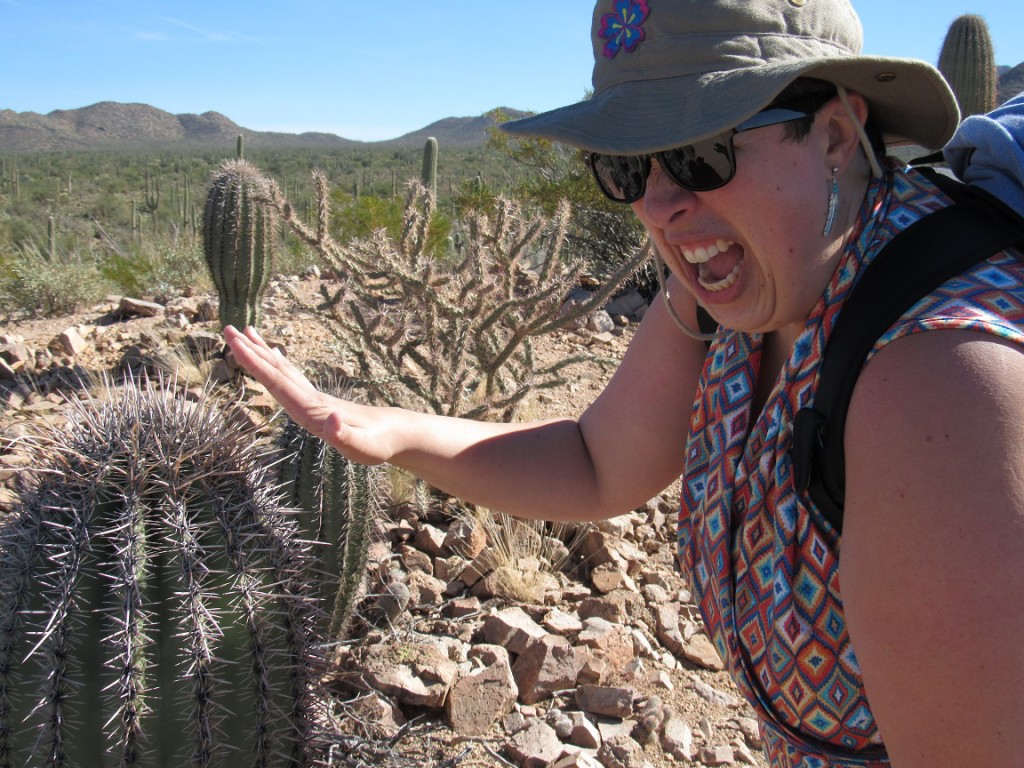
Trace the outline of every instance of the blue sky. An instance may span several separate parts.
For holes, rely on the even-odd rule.
[[[217,0],[0,0],[0,108],[43,113],[86,106],[100,101],[143,102],[173,113],[220,112],[242,126],[253,130],[324,131],[360,141],[393,138],[448,116],[475,116],[499,106],[539,111],[580,100],[590,83],[589,20],[593,0],[437,0],[374,0],[358,3],[347,0],[291,0],[284,2]],[[1016,65],[1024,60],[1024,31],[1020,0],[995,0],[979,10],[974,0],[852,0],[864,23],[866,53],[917,57],[935,63],[949,24],[960,14],[981,12],[991,29],[998,64]]]

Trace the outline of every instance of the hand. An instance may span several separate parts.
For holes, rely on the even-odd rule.
[[[393,434],[394,420],[391,409],[360,405],[321,393],[279,350],[270,348],[252,326],[242,332],[231,326],[224,328],[225,339],[240,365],[264,386],[295,422],[312,434],[324,439],[350,460],[364,464],[378,464],[389,460],[394,453],[389,434]]]

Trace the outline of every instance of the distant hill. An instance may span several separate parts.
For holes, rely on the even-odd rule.
[[[435,136],[443,146],[478,146],[486,141],[486,132],[495,122],[487,116],[442,119],[421,129],[391,140],[376,142],[361,142],[326,133],[309,132],[298,134],[254,131],[241,127],[220,113],[211,111],[200,114],[172,114],[146,104],[110,102],[106,101],[77,109],[56,110],[46,114],[0,110],[0,152],[19,152],[130,149],[142,150],[200,148],[233,146],[238,135],[244,135],[247,147],[256,149],[317,148],[321,149],[360,146],[410,146],[422,144],[428,136]],[[517,117],[527,113],[505,109],[512,116]]]
[[[1008,99],[1024,91],[1024,62],[1012,68],[1007,67],[999,69],[1005,70],[1000,73],[998,81],[998,92],[997,99],[1000,104]]]

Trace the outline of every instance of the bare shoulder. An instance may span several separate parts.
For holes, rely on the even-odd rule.
[[[914,335],[894,342],[877,354],[859,378],[848,417],[846,437],[847,487],[840,579],[851,636],[875,715],[896,766],[1009,765],[1020,758],[1024,737],[1024,654],[1019,647],[1024,631],[1024,355],[1020,348],[982,333],[940,331]]]

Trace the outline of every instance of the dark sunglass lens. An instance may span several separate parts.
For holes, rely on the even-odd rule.
[[[659,154],[658,158],[668,175],[685,188],[695,191],[705,191],[717,188],[725,184],[733,177],[734,165],[730,134],[725,134]]]
[[[605,193],[614,200],[629,202],[639,199],[644,193],[646,172],[643,158],[632,156],[595,155],[591,155],[591,164],[596,178]]]

